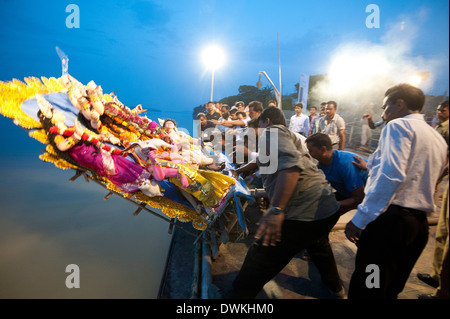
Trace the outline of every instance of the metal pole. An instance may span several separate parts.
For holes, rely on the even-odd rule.
[[[349,139],[348,144],[351,144],[352,139],[353,135],[354,128],[353,124],[351,127]]]
[[[214,68],[212,68],[212,72],[211,85],[211,95],[210,100],[212,103],[213,99],[213,92],[214,76]]]
[[[202,280],[201,279],[201,274],[202,254],[202,244],[201,242],[197,242],[194,246],[194,260],[192,288],[191,299],[197,299],[200,297]]]
[[[278,108],[281,110],[282,108],[282,104],[281,93],[277,91],[275,93],[277,101]]]
[[[259,71],[259,74],[264,74],[265,76],[272,86],[274,90],[275,96],[277,101],[277,105],[281,110],[281,93],[279,92],[270,78],[266,73],[265,71]]]
[[[210,299],[209,296],[209,288],[211,284],[212,279],[211,276],[211,257],[210,248],[208,244],[203,241],[202,244],[202,258],[201,281],[201,299]],[[204,239],[206,239],[206,233],[203,234]]]
[[[278,51],[278,55],[279,73],[279,94],[280,96],[279,101],[280,99],[278,106],[279,104],[279,108],[282,109],[282,97],[281,99],[282,93],[282,88],[281,75],[281,71],[280,54],[279,38],[278,31],[277,33]]]
[[[145,203],[143,203],[139,204],[129,198],[125,197],[118,193],[114,191],[112,191],[120,197],[138,206],[142,207],[142,209],[169,223],[183,231],[195,237],[197,236],[197,235],[187,230],[182,227],[171,221],[171,219],[165,217],[145,207]],[[92,177],[91,178],[92,180],[99,185],[106,189],[108,188],[103,184],[97,180]],[[83,172],[84,178],[88,178],[87,174]]]

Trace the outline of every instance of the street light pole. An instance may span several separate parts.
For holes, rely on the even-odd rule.
[[[282,109],[282,104],[281,93],[279,92],[270,78],[266,73],[265,71],[259,71],[259,75],[260,77],[263,73],[272,86],[274,91],[277,102],[277,105],[279,109]],[[260,85],[261,81],[259,78],[258,85]]]
[[[278,31],[277,33],[277,39],[278,53],[278,57],[279,75],[279,90],[280,98],[281,96],[282,88],[281,75],[281,71],[280,54],[279,37]],[[280,99],[280,110],[281,108],[281,98]]]
[[[211,95],[210,100],[212,103],[213,99],[213,94],[214,78],[214,70],[215,70],[213,66],[212,70],[211,85]]]
[[[203,52],[203,59],[206,66],[211,69],[211,90],[210,101],[213,101],[213,93],[215,69],[220,67],[223,63],[225,58],[223,53],[221,49],[215,46],[212,46],[208,48]]]

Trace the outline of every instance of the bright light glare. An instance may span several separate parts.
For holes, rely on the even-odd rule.
[[[349,56],[339,56],[334,59],[330,68],[329,75],[331,81],[337,85],[339,90],[342,90],[344,87],[353,85],[357,79],[356,74],[360,71],[360,66],[357,60]]]
[[[373,77],[385,75],[389,70],[389,64],[384,57],[376,54],[370,53],[363,54],[359,53],[353,55],[348,53],[337,56],[332,63],[329,72],[329,77],[336,89],[340,91],[350,90],[352,87],[357,86],[362,82]]]
[[[414,75],[409,79],[408,83],[412,85],[417,87],[422,81],[422,77],[419,75]]]
[[[210,46],[203,51],[203,60],[205,64],[208,68],[215,69],[219,68],[220,67],[224,64],[225,60],[225,56],[223,52],[219,47],[215,46]]]

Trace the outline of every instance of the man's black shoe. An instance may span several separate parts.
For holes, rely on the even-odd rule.
[[[439,286],[439,282],[431,277],[429,274],[419,273],[417,275],[418,279],[419,279],[425,283],[435,288],[436,288]]]

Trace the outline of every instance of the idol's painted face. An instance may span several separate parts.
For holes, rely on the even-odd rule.
[[[175,128],[175,126],[173,122],[171,121],[167,121],[164,126],[166,128],[170,130]]]

